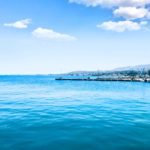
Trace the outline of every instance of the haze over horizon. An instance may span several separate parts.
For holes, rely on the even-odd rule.
[[[62,73],[81,70],[85,71],[104,70],[114,69],[119,67],[134,66],[142,64],[150,64],[150,43],[149,45],[150,33],[149,21],[150,17],[149,6],[150,2],[146,1],[136,1],[131,0],[121,1],[107,1],[95,0],[91,1],[87,0],[57,0],[53,1],[45,0],[28,0],[24,1],[16,0],[8,0],[6,1],[0,1],[0,70],[0,74],[41,74]]]

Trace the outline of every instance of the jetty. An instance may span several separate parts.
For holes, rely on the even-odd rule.
[[[132,77],[124,78],[89,78],[91,77],[83,78],[68,78],[58,77],[60,78],[55,78],[55,80],[62,81],[117,81],[132,82],[150,82],[150,78],[130,78]]]

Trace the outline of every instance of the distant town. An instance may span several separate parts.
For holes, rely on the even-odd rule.
[[[65,80],[82,81],[128,81],[145,82],[150,82],[150,65],[141,65],[137,66],[131,67],[118,68],[113,70],[107,71],[81,71],[71,72],[66,74],[60,75],[61,76],[55,79],[58,80]]]

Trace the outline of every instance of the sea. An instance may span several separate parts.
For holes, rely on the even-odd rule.
[[[55,76],[47,75],[34,75],[16,76],[5,75],[0,77],[0,150],[150,150],[150,83],[136,82],[116,82],[94,81],[56,81]]]

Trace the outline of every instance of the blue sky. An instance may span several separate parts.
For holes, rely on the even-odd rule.
[[[132,4],[132,0],[123,0],[119,3],[111,1],[107,2],[108,0],[65,0],[7,0],[5,1],[0,1],[0,74],[40,74],[59,73],[80,70],[101,70],[110,69],[122,66],[126,66],[142,64],[150,64],[150,43],[149,45],[150,40],[149,21],[150,15],[148,6],[149,4],[146,0],[141,4],[138,0]]]

